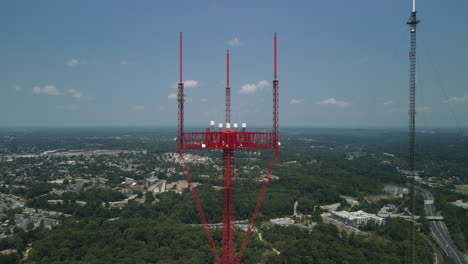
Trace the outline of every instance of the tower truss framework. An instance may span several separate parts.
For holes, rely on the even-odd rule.
[[[248,132],[244,124],[240,130],[236,123],[231,130],[231,101],[230,90],[229,51],[226,56],[227,65],[225,100],[225,113],[226,129],[215,130],[214,124],[204,132],[192,132],[188,133],[184,131],[184,86],[182,76],[182,32],[180,38],[180,72],[178,90],[178,121],[177,150],[178,156],[183,168],[185,177],[216,263],[229,264],[240,263],[260,209],[280,150],[279,135],[279,82],[277,78],[277,35],[274,36],[274,70],[273,93],[273,123],[272,132]],[[220,256],[213,238],[191,176],[182,151],[187,150],[203,150],[223,150],[223,156],[222,225],[222,256]],[[264,178],[255,207],[252,214],[237,255],[235,253],[234,177],[235,150],[249,150],[247,149],[273,150],[274,154]]]
[[[410,44],[409,59],[410,63],[409,76],[409,161],[410,181],[409,204],[409,209],[413,217],[410,223],[408,242],[407,262],[410,264],[415,264],[415,232],[416,234],[415,217],[415,182],[416,173],[415,164],[415,138],[416,96],[416,25],[420,22],[417,18],[416,13],[415,0],[413,0],[413,10],[410,19],[406,22],[410,27]]]

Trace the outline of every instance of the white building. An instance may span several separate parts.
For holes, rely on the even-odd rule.
[[[287,226],[293,224],[294,224],[294,220],[290,218],[278,218],[274,219],[270,219],[270,222],[274,224],[279,225]]]
[[[319,207],[323,210],[332,211],[336,211],[341,205],[341,203],[334,203],[336,204],[324,205]]]
[[[395,214],[397,211],[397,209],[395,205],[391,204],[386,204],[388,205],[385,205],[380,209],[379,214]]]
[[[391,195],[400,196],[408,194],[409,192],[408,188],[401,187],[395,186],[386,186],[384,189],[385,192],[391,194]]]
[[[394,158],[396,156],[394,154],[386,153],[384,151],[383,155],[385,156]]]
[[[166,191],[166,180],[161,180],[148,187],[148,191],[154,193],[152,194],[156,194],[161,193]]]
[[[359,225],[364,225],[371,221],[380,226],[385,225],[385,219],[378,216],[374,214],[370,214],[363,211],[359,211],[353,212],[341,211],[337,212],[332,210],[331,214],[332,218],[333,218],[348,225],[358,226]]]
[[[58,205],[63,204],[63,200],[48,200],[46,201],[50,204]]]

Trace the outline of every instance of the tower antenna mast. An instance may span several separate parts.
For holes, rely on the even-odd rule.
[[[415,122],[416,110],[415,105],[416,97],[415,99],[416,81],[416,27],[419,22],[416,15],[416,0],[413,0],[413,7],[410,18],[407,23],[410,27],[410,48],[409,57],[410,63],[409,86],[409,160],[410,182],[410,211],[413,217],[412,221],[410,223],[408,255],[408,264],[414,264],[415,262],[415,211],[415,178],[417,174],[415,167]]]
[[[182,61],[183,63],[182,54],[182,32],[180,32],[179,37],[179,75],[178,92],[177,96],[178,106],[178,135],[177,135],[179,140],[182,140],[182,136],[184,132],[184,91],[183,74],[183,70]]]
[[[226,124],[231,123],[231,98],[230,79],[230,55],[229,50],[227,50],[226,57],[226,79],[225,98],[225,120]]]
[[[223,123],[219,123],[219,131],[215,127],[215,121],[210,121],[210,127],[204,132],[185,132],[183,128],[184,114],[184,86],[182,76],[182,34],[180,34],[180,72],[178,88],[178,111],[179,127],[177,139],[177,151],[180,162],[184,171],[184,175],[186,180],[215,260],[216,264],[240,264],[241,260],[261,206],[280,150],[278,121],[279,109],[277,70],[277,37],[275,32],[274,43],[274,70],[273,93],[273,132],[255,132],[247,131],[247,123],[241,123],[241,130],[236,122],[231,130],[230,54],[227,50],[226,57],[225,121],[225,130]],[[194,185],[185,159],[182,150],[223,150],[222,210],[222,256],[220,257],[213,238]],[[250,149],[273,150],[274,154],[270,162],[267,172],[262,181],[263,181],[255,207],[252,214],[238,254],[235,254],[235,248],[234,187],[234,178],[235,174],[234,163],[234,150],[248,150]]]

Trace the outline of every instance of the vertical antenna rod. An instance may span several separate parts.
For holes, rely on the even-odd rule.
[[[235,236],[234,221],[235,221],[234,214],[234,149],[223,149],[223,178],[222,201],[222,264],[234,264],[234,256],[235,247],[234,240]],[[230,74],[230,55],[229,50],[227,50],[226,57],[226,77],[225,100],[225,116],[226,128],[230,128],[231,117]]]
[[[415,264],[415,217],[414,219],[415,211],[415,189],[414,185],[416,173],[415,168],[415,118],[416,112],[415,108],[416,70],[416,26],[420,21],[416,17],[416,7],[415,0],[413,0],[413,8],[410,19],[406,22],[410,27],[410,50],[409,54],[410,64],[409,87],[409,169],[411,174],[410,185],[410,211],[413,217],[412,221],[410,223],[408,257],[408,264]]]
[[[220,264],[221,260],[215,244],[203,210],[201,206],[200,201],[194,187],[190,173],[187,165],[183,155],[181,151],[184,147],[185,142],[184,137],[185,137],[184,130],[184,86],[182,72],[182,32],[180,32],[179,39],[179,78],[177,98],[178,104],[178,124],[177,147],[177,151],[179,158],[181,164],[184,171],[184,175],[187,182],[194,202],[206,235],[208,240],[215,259],[216,264]]]
[[[231,123],[231,100],[230,81],[230,55],[229,50],[227,50],[226,57],[226,86],[227,84],[225,91],[225,120],[226,124]]]
[[[229,50],[227,50],[226,57],[226,67],[227,71],[226,78],[227,76],[226,84],[228,88],[230,85],[230,55]]]
[[[179,75],[178,92],[177,96],[178,104],[178,145],[182,144],[183,139],[184,127],[184,86],[182,74],[182,32],[180,32],[179,39]]]
[[[183,78],[182,77],[182,72],[183,74],[182,69],[183,71],[182,66],[182,61],[183,63],[182,58],[182,32],[180,32],[179,41],[179,83],[182,83]]]
[[[275,31],[274,40],[274,71],[273,92],[273,126],[272,131],[274,138],[273,142],[276,146],[278,144],[279,136],[279,127],[278,123],[279,119],[279,96],[278,92],[279,88],[279,83],[277,79],[277,34]]]
[[[277,34],[275,31],[274,40],[274,78],[276,81],[277,77]]]

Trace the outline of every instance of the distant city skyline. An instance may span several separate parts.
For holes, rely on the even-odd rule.
[[[184,32],[184,74],[187,100],[186,126],[208,126],[210,120],[224,121],[225,51],[230,48],[231,57],[232,118],[234,122],[246,122],[251,126],[271,126],[271,89],[273,74],[273,34],[277,31],[279,36],[280,126],[342,127],[406,127],[408,122],[409,28],[405,23],[411,12],[411,0],[401,0],[385,2],[366,0],[352,2],[343,0],[286,2],[282,1],[187,1],[90,1],[68,2],[47,0],[43,1],[5,1],[0,4],[0,32],[4,41],[0,42],[0,127],[11,126],[177,126],[176,83],[178,79],[178,33]],[[468,2],[459,0],[448,5],[440,1],[428,0],[418,2],[418,15],[422,22],[418,27],[417,80],[417,127],[445,126],[468,127],[468,50],[468,35],[459,33],[466,31]]]

